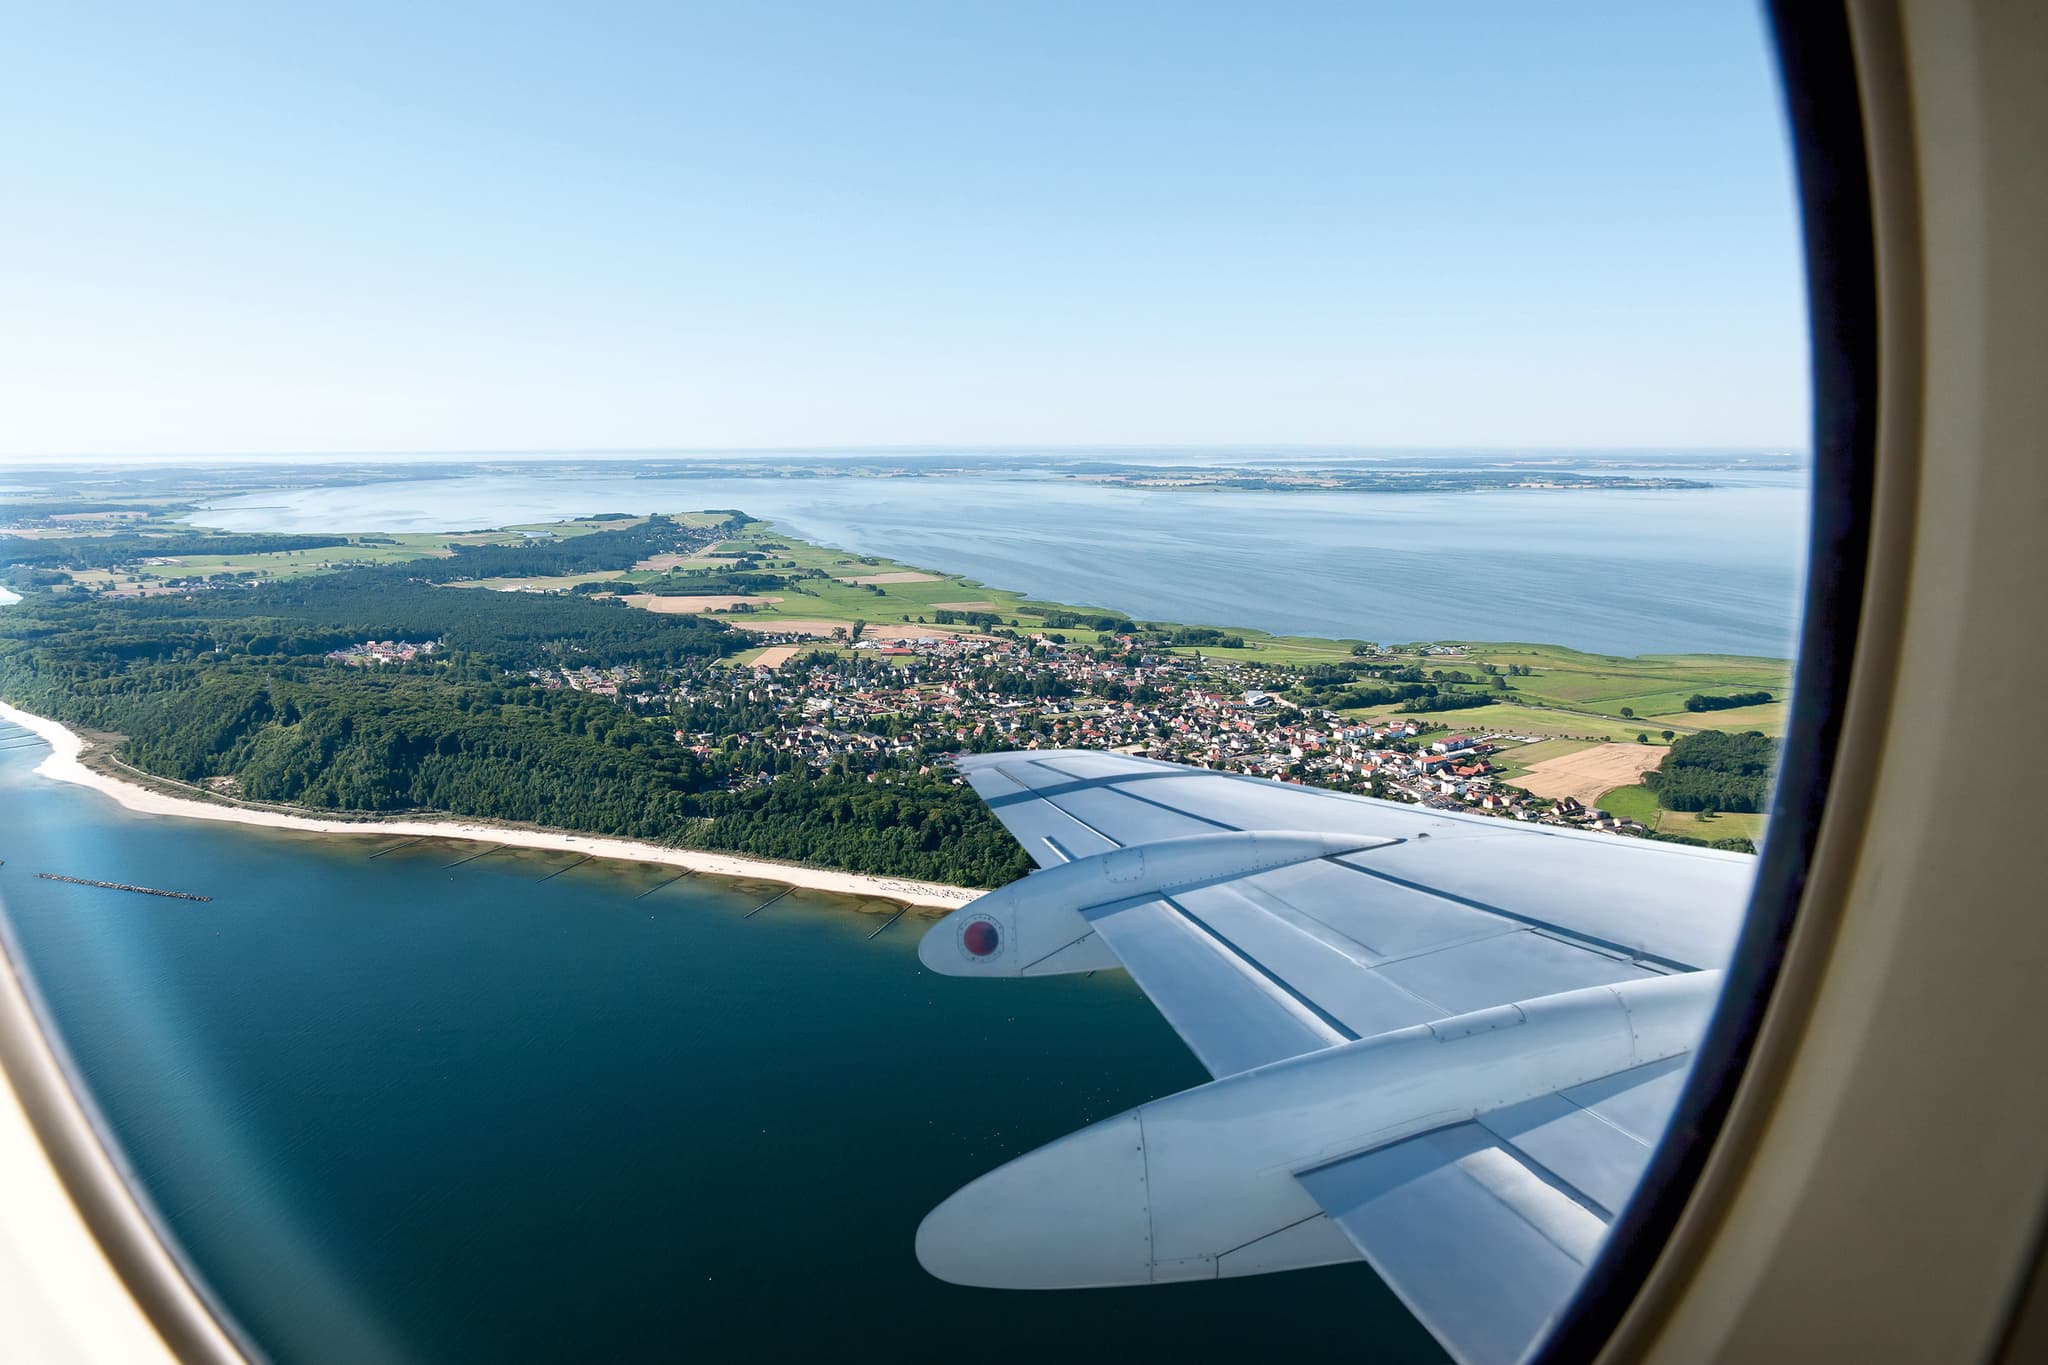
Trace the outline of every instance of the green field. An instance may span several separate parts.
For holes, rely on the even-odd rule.
[[[156,565],[134,564],[114,570],[86,569],[72,571],[73,580],[82,585],[110,588],[141,586],[173,579],[249,573],[268,579],[300,576],[354,566],[387,564],[451,554],[450,545],[512,544],[523,538],[513,530],[505,530],[459,534],[407,533],[361,536],[342,546],[238,555],[181,555],[171,563]],[[189,533],[192,528],[174,528]]]
[[[1494,760],[1504,776],[1511,778],[1522,775],[1531,767],[1540,762],[1593,747],[1595,741],[1557,738],[1548,739],[1501,750],[1494,755]]]
[[[346,546],[240,555],[185,555],[168,564],[127,566],[115,571],[94,569],[73,571],[72,580],[85,585],[123,586],[157,582],[174,578],[207,577],[236,572],[254,573],[264,578],[293,577],[357,565],[392,563],[449,553],[438,537],[431,544],[420,544],[421,537],[392,537],[397,543],[352,543]]]
[[[1681,835],[1708,840],[1743,837],[1760,842],[1769,816],[1764,813],[1721,813],[1709,819],[1692,812],[1662,811],[1657,829],[1660,834]]]
[[[1685,836],[1709,841],[1740,837],[1760,841],[1769,817],[1763,813],[1724,813],[1704,819],[1698,813],[1670,811],[1661,808],[1654,793],[1645,786],[1637,784],[1612,789],[1599,797],[1598,807],[1614,817],[1637,820],[1659,834]]]
[[[1466,710],[1424,713],[1411,717],[1422,724],[1444,726],[1454,731],[1478,734],[1499,733],[1592,741],[1633,742],[1644,727],[1643,723],[1577,714],[1512,703],[1498,703]],[[1344,712],[1362,719],[1392,718],[1405,715],[1398,707],[1376,707]],[[1652,744],[1661,744],[1656,726],[1648,727]]]
[[[1615,817],[1636,820],[1654,830],[1658,827],[1660,816],[1668,813],[1661,810],[1654,793],[1640,783],[1612,789],[1602,795],[1597,804],[1598,808]]]
[[[1786,703],[1779,701],[1746,707],[1714,711],[1688,712],[1681,710],[1669,715],[1655,717],[1652,724],[1669,728],[1715,729],[1736,732],[1755,730],[1774,737],[1783,735],[1788,711]]]

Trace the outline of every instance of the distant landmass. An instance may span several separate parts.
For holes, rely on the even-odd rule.
[[[1733,801],[1686,823],[1641,811],[1602,824],[1600,798],[1657,766],[1668,743],[1703,730],[1695,702],[1716,697],[1715,728],[1776,731],[1788,669],[1782,661],[1724,656],[1602,657],[1549,646],[1315,639],[1041,601],[932,568],[810,544],[739,511],[622,515],[444,533],[222,533],[201,529],[131,493],[86,509],[74,488],[19,507],[0,562],[22,600],[0,611],[0,698],[108,737],[100,752],[129,779],[164,780],[190,796],[364,816],[439,812],[958,885],[995,886],[1025,871],[1025,854],[948,771],[951,753],[1068,745],[1111,748],[1333,788],[1535,820],[1695,838],[1748,838]]]

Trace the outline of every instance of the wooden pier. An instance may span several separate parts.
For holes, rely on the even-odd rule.
[[[37,876],[46,880],[196,902],[211,902],[212,896],[99,880],[82,878],[44,872],[39,872]]]

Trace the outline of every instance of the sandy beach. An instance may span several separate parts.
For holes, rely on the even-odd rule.
[[[983,894],[975,890],[925,882],[826,870],[710,852],[674,849],[633,840],[542,829],[500,826],[453,817],[430,819],[344,820],[283,813],[178,797],[104,774],[81,762],[84,740],[60,723],[0,702],[0,717],[32,731],[52,745],[53,752],[34,769],[39,776],[93,788],[133,811],[146,814],[322,833],[365,836],[414,835],[486,841],[502,845],[574,852],[595,857],[667,865],[711,875],[769,881],[847,896],[887,899],[912,906],[953,909]]]

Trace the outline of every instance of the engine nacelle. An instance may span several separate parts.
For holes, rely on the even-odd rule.
[[[1097,970],[1120,965],[1093,931],[1083,913],[1093,908],[1246,876],[1300,862],[1358,852],[1402,841],[1386,837],[1293,831],[1228,831],[1168,839],[1091,856],[1040,870],[951,913],[928,930],[918,949],[922,963],[937,973],[961,976],[1033,976]]]

